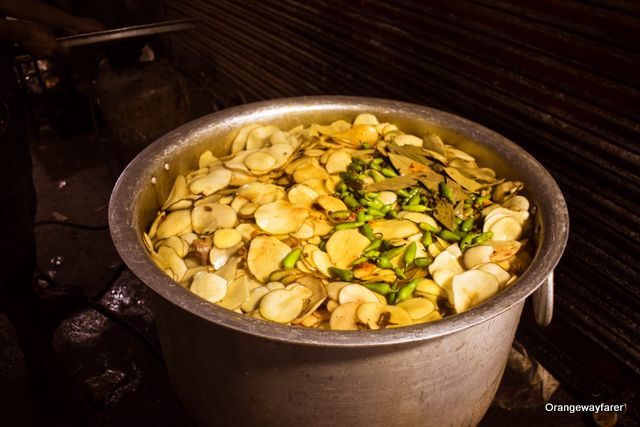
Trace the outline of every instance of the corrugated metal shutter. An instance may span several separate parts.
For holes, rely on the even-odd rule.
[[[544,341],[548,359],[565,353],[565,368],[591,373],[597,379],[593,385],[575,378],[575,387],[600,394],[603,386],[610,393],[640,379],[640,283],[638,271],[639,206],[640,124],[640,4],[621,0],[562,1],[542,0],[531,2],[478,0],[474,1],[300,1],[288,0],[244,1],[164,0],[170,17],[197,17],[203,20],[199,30],[177,38],[177,51],[186,58],[204,64],[210,74],[242,94],[248,101],[288,96],[322,94],[348,94],[398,99],[440,108],[482,123],[515,141],[541,161],[558,181],[570,206],[572,232],[567,250],[556,273],[557,295],[555,325],[543,331],[523,326],[521,336],[534,342]],[[598,373],[592,358],[601,353],[612,357],[611,373]],[[573,354],[567,336],[590,347],[592,355]]]

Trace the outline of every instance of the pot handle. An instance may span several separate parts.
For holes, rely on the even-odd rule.
[[[533,293],[533,306],[535,318],[538,325],[543,326],[548,326],[551,322],[553,316],[554,294],[554,274],[552,270],[545,282]]]

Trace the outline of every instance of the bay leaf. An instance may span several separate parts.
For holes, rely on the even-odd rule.
[[[423,149],[431,153],[435,158],[443,163],[447,163],[446,156],[447,158],[447,153],[446,148],[443,141],[438,135],[434,134],[429,134],[423,138]]]
[[[401,176],[389,178],[382,181],[376,182],[367,186],[365,190],[366,192],[389,191],[395,191],[406,188],[411,187],[417,184],[419,178],[419,174],[410,174]]]
[[[433,193],[437,193],[439,190],[439,183],[444,180],[444,176],[440,174],[435,172],[420,174],[420,177],[418,179],[423,185]]]
[[[476,191],[483,186],[474,180],[468,178],[461,173],[458,169],[449,167],[445,167],[444,169],[448,176],[464,188],[472,192],[476,192]]]
[[[457,167],[458,171],[468,178],[478,181],[482,181],[488,183],[494,182],[496,179],[495,177],[496,175],[494,170],[489,168],[481,168]]]
[[[420,164],[428,166],[434,162],[429,158],[429,153],[424,150],[420,147],[410,145],[400,146],[392,141],[387,144],[388,151],[394,154],[403,156]]]
[[[466,198],[466,194],[465,192],[459,184],[449,179],[447,182],[447,184],[450,188],[452,191],[452,198],[451,200],[453,204],[457,204],[457,203],[465,200]]]
[[[432,171],[426,171],[428,172],[416,173],[412,173],[396,177],[388,178],[382,181],[371,184],[366,187],[365,191],[369,192],[378,191],[395,191],[414,186],[419,182],[423,184],[428,189],[433,192],[437,192],[439,183],[444,180],[444,176]]]
[[[449,202],[441,198],[436,205],[434,212],[434,217],[448,229],[452,231],[456,228],[455,220],[455,213],[453,205]]]
[[[414,162],[413,160],[407,157],[400,155],[392,153],[388,153],[389,159],[394,167],[399,171],[401,175],[406,175],[410,174],[411,167]]]

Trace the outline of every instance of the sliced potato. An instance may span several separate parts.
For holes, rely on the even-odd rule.
[[[369,239],[361,234],[357,229],[337,230],[327,241],[326,248],[327,252],[332,262],[336,267],[344,269],[350,267],[352,262],[356,260],[362,253],[367,246],[371,243]]]
[[[249,299],[249,283],[246,276],[241,276],[227,284],[227,291],[223,299],[218,304],[223,307],[232,310],[238,308]]]
[[[213,154],[210,150],[205,150],[199,157],[198,164],[200,169],[202,169],[217,164],[219,161]]]
[[[343,201],[335,197],[326,195],[323,195],[318,197],[315,201],[315,203],[327,212],[332,212],[346,210],[349,208],[345,205]]]
[[[156,234],[157,239],[164,239],[181,233],[190,227],[191,227],[191,212],[188,210],[180,210],[169,213],[159,223]]]
[[[339,305],[331,312],[330,323],[330,328],[333,330],[359,330],[357,312],[360,305],[357,301],[344,304]]]
[[[420,230],[414,222],[404,219],[393,219],[389,220],[385,219],[377,220],[369,222],[375,234],[381,233],[384,239],[388,240],[399,239],[403,239],[420,232]]]
[[[161,210],[165,210],[176,203],[186,198],[188,194],[187,182],[183,175],[178,175],[175,180],[169,195],[166,200],[161,209]]]
[[[279,269],[282,261],[287,254],[291,251],[290,247],[275,237],[266,235],[261,235],[254,238],[251,242],[247,258],[247,264],[250,271],[257,279],[263,282],[267,282],[270,274],[274,271]]]
[[[494,252],[493,247],[488,245],[480,245],[473,247],[469,248],[464,252],[463,259],[464,264],[467,269],[470,269],[478,265],[490,262],[491,261],[491,257]]]
[[[332,138],[338,141],[344,142],[356,146],[365,143],[372,144],[376,142],[379,136],[375,126],[366,124],[361,125],[356,125],[345,131],[332,135]]]
[[[366,325],[371,329],[379,329],[383,327],[403,326],[410,325],[413,323],[409,314],[404,310],[397,306],[393,306],[377,302],[367,302],[359,305],[357,312],[357,317],[360,322]]]
[[[249,297],[240,307],[246,314],[255,310],[263,296],[272,291],[268,287],[264,286],[260,286],[260,287],[250,290]]]
[[[394,142],[400,146],[409,145],[418,147],[422,147],[423,143],[423,139],[417,137],[413,135],[405,134],[401,134],[403,135],[397,135],[393,140]]]
[[[408,313],[412,320],[420,319],[426,317],[434,311],[436,307],[434,303],[428,299],[424,298],[410,298],[400,302],[396,306],[403,309]]]
[[[500,288],[504,287],[509,280],[511,276],[508,272],[498,265],[494,263],[488,262],[474,266],[474,268],[494,275],[498,281]]]
[[[299,279],[298,283],[311,291],[311,295],[307,300],[306,306],[301,314],[292,323],[301,323],[312,314],[316,311],[319,306],[327,299],[327,291],[323,283],[317,278],[307,276]]]
[[[206,272],[199,272],[194,275],[190,290],[201,297],[211,302],[215,303],[221,300],[225,297],[227,290],[227,281],[214,273]]]
[[[348,166],[351,162],[351,155],[345,150],[338,150],[329,156],[329,157],[325,166],[328,173],[332,174],[346,171]]]
[[[228,186],[231,179],[231,171],[224,168],[218,168],[206,175],[193,180],[189,185],[189,190],[195,194],[201,194],[208,196]]]
[[[256,223],[261,229],[270,234],[281,234],[294,233],[299,230],[309,214],[309,210],[305,207],[296,205],[284,200],[280,200],[262,205],[255,211],[254,215]]]
[[[461,313],[482,302],[494,295],[499,291],[499,285],[498,280],[493,274],[478,270],[468,270],[452,278],[452,290],[453,300],[451,302],[457,313]]]
[[[309,187],[303,184],[296,184],[290,188],[287,194],[288,199],[291,203],[303,206],[307,208],[311,208],[316,199],[319,197],[318,193]]]
[[[415,212],[402,211],[398,213],[398,218],[405,219],[409,220],[417,224],[425,223],[437,230],[440,230],[440,226],[432,216],[423,213]]]
[[[197,206],[191,211],[190,219],[193,225],[193,229],[196,233],[203,234],[211,233],[221,228],[233,228],[237,220],[237,214],[230,206],[218,203],[210,203]]]
[[[270,292],[261,299],[259,309],[261,314],[265,319],[280,323],[289,323],[299,316],[303,308],[305,298],[300,293],[295,290],[287,289],[278,289]]]
[[[372,291],[361,285],[357,284],[348,284],[341,289],[338,296],[338,300],[340,304],[344,304],[352,302],[362,303],[367,302],[378,302],[378,298],[376,296]]]
[[[338,281],[334,281],[336,282],[331,282],[326,285],[327,294],[329,298],[335,301],[338,301],[340,291],[346,286],[351,284],[350,282]]]

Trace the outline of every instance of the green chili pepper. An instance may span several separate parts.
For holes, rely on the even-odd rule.
[[[378,209],[373,207],[368,207],[366,211],[367,213],[375,218],[376,217],[384,217],[385,215],[385,213]]]
[[[387,297],[388,304],[394,304],[396,300],[397,294],[397,292],[392,292],[388,294]]]
[[[366,253],[370,251],[378,249],[382,244],[382,239],[374,239],[369,246],[364,249],[365,254]]]
[[[412,295],[420,279],[414,279],[410,281],[398,291],[398,294],[395,300],[396,304],[410,298]]]
[[[447,241],[458,241],[462,238],[456,234],[455,233],[445,229],[442,229],[438,235],[443,239]]]
[[[370,162],[369,167],[375,170],[380,171],[382,168],[382,164],[384,163],[384,159],[379,157],[374,159]]]
[[[414,259],[414,264],[418,267],[425,267],[429,265],[433,262],[433,258],[431,257],[426,256],[424,257],[419,257]]]
[[[420,195],[417,193],[416,193],[407,201],[406,205],[410,206],[417,205],[420,203]]]
[[[417,195],[419,195],[420,188],[411,188],[408,190],[408,194],[407,198],[410,199]]]
[[[398,176],[396,172],[391,168],[389,167],[384,167],[386,168],[382,168],[380,172],[385,176],[388,177],[394,177]]]
[[[360,159],[356,157],[352,157],[352,159],[351,164],[347,168],[356,172],[360,172],[364,169],[364,165],[361,159]]]
[[[406,265],[410,265],[414,260],[416,255],[417,249],[417,245],[415,241],[409,244],[404,254],[404,260]]]
[[[335,230],[341,230],[358,228],[365,224],[363,223],[365,222],[354,221],[356,222],[351,222],[338,224],[335,226]]]
[[[473,245],[477,245],[485,242],[490,239],[493,235],[494,234],[492,231],[488,231],[488,232],[483,233],[476,237],[473,242]]]
[[[383,252],[382,256],[389,259],[392,259],[401,253],[405,250],[405,246],[397,246],[399,247],[394,247],[390,249]]]
[[[453,192],[451,188],[443,181],[441,181],[439,185],[441,195],[450,201],[453,201]]]
[[[385,180],[386,178],[383,174],[378,171],[379,170],[370,169],[368,172],[371,177],[373,178],[374,182],[379,182]]]
[[[363,263],[368,261],[369,260],[366,256],[362,256],[352,262],[351,264],[352,266],[356,266]]]
[[[394,273],[400,278],[403,279],[407,276],[405,276],[405,271],[402,269],[398,267],[397,268],[393,268]]]
[[[345,183],[341,180],[336,184],[335,190],[336,189],[337,192],[342,193],[346,192],[347,191],[347,187]]]
[[[388,204],[390,205],[385,205],[380,208],[379,210],[384,213],[386,214],[387,213],[393,208],[394,204]]]
[[[371,241],[375,241],[376,239],[375,234],[374,236],[373,230],[370,224],[364,223],[361,228],[361,233]]]
[[[379,209],[384,206],[384,204],[381,200],[377,199],[373,199],[369,200],[370,199],[365,199],[365,201],[363,204],[369,207],[373,207],[374,208]]]
[[[429,210],[429,208],[423,205],[404,205],[402,206],[403,210],[404,210],[412,212],[424,212],[428,210]]]
[[[437,232],[439,231],[438,228],[435,227],[427,223],[423,222],[421,223],[419,223],[419,228],[425,231],[433,232]]]
[[[402,189],[398,190],[396,192],[397,195],[402,197],[405,198],[409,198],[410,196],[410,195],[406,190]]]
[[[360,205],[356,198],[350,195],[348,195],[343,198],[343,202],[351,209],[356,209],[361,206]]]
[[[470,246],[473,242],[473,240],[480,234],[474,233],[470,233],[465,236],[461,240],[459,245],[461,250],[463,250]]]
[[[339,219],[347,219],[351,217],[352,216],[352,212],[348,210],[340,210],[338,211],[334,211],[329,213],[329,217],[334,220]]]
[[[422,244],[426,247],[433,243],[432,235],[430,231],[425,231],[422,241]]]
[[[461,239],[465,237],[467,234],[466,232],[459,230],[455,230],[452,232],[461,238]]]
[[[377,258],[379,255],[380,257],[380,251],[376,250],[369,250],[364,253],[364,257],[365,256],[369,258]]]
[[[302,252],[302,248],[295,248],[297,249],[293,249],[287,256],[286,255],[282,262],[284,270],[285,269],[289,269],[293,268],[300,257]]]
[[[380,192],[369,192],[365,194],[365,198],[371,200],[376,199],[380,196]]]
[[[271,282],[277,282],[281,281],[284,277],[286,277],[293,272],[290,270],[277,270],[270,273],[268,280]]]
[[[377,282],[375,283],[363,283],[362,285],[370,290],[382,295],[386,295],[390,293],[391,292],[391,288],[389,284],[382,282]]]
[[[380,256],[377,261],[377,266],[384,269],[393,269],[393,266],[391,262],[388,258],[381,256]]]
[[[329,267],[328,271],[332,276],[340,279],[347,282],[351,281],[353,278],[353,274],[351,270],[342,269],[335,267]]]
[[[362,142],[361,147],[365,149],[369,149],[372,148],[372,145],[368,143],[363,143]]]
[[[301,277],[304,275],[300,272],[296,274],[291,274],[281,279],[280,282],[285,285],[285,286],[295,282]]]

